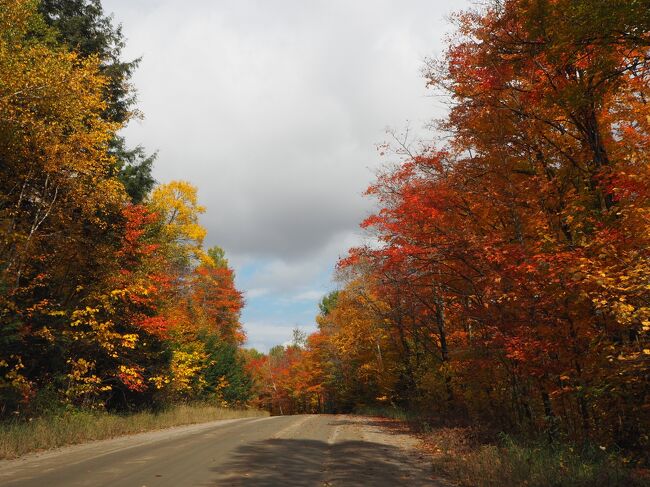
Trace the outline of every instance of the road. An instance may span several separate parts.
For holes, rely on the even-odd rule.
[[[383,421],[366,417],[334,415],[301,415],[219,421],[206,424],[181,427],[85,444],[0,462],[0,486],[40,487],[117,486],[140,487],[231,486],[271,487],[282,486],[376,486],[381,487],[439,485],[432,480],[426,458],[415,449],[416,440],[399,430],[386,428]]]

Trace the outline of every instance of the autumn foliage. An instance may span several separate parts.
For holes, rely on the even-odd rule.
[[[37,9],[38,2],[27,0],[7,0],[0,7],[0,417],[35,413],[55,403],[86,407],[124,409],[157,405],[173,400],[198,398],[231,404],[246,402],[250,389],[239,348],[244,339],[239,317],[243,302],[221,248],[203,250],[204,229],[197,222],[203,208],[198,204],[195,187],[180,181],[159,186],[139,203],[134,203],[121,178],[113,144],[122,125],[106,114],[119,107],[107,94],[111,79],[104,73],[104,58],[75,51],[58,41],[55,29],[47,26]],[[138,191],[146,195],[147,180]]]

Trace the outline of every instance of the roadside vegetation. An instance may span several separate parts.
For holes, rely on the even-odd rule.
[[[592,444],[578,446],[562,442],[549,443],[543,440],[531,441],[518,440],[506,435],[501,435],[495,440],[487,442],[467,428],[448,428],[442,427],[420,435],[432,456],[435,475],[464,487],[500,487],[508,485],[534,487],[640,487],[650,485],[650,472],[641,468],[631,468],[620,451],[610,451]]]
[[[405,410],[395,407],[375,407],[358,408],[354,413],[366,416],[396,420],[398,424],[386,423],[388,427],[406,427],[421,440],[421,449],[432,457],[434,476],[461,487],[493,487],[512,486],[545,487],[638,487],[650,485],[650,470],[634,464],[633,459],[619,450],[610,450],[594,443],[572,444],[565,440],[552,441],[547,437],[517,437],[487,429],[482,425],[450,425],[451,422],[429,417],[425,414]]]
[[[179,404],[156,412],[146,411],[129,414],[110,414],[105,412],[74,410],[42,416],[27,420],[6,421],[0,424],[0,459],[10,459],[32,452],[50,449],[95,440],[99,440],[177,426],[229,419],[268,416],[268,412],[249,409],[220,408],[210,404]]]

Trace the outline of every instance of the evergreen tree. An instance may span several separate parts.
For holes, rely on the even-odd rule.
[[[102,116],[108,121],[124,124],[135,114],[136,95],[129,81],[141,59],[126,61],[122,60],[122,53],[125,43],[121,25],[114,25],[112,16],[105,15],[100,0],[41,0],[39,9],[46,22],[56,30],[59,42],[68,46],[83,57],[98,56],[101,70],[108,80],[105,96],[108,104]],[[139,146],[129,150],[123,137],[116,134],[110,144],[109,152],[116,158],[115,169],[133,202],[140,203],[155,183],[151,173],[156,154],[147,154],[143,147]]]

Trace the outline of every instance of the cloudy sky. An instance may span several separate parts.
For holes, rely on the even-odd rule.
[[[142,144],[150,151],[160,151],[154,174],[159,183],[181,178],[198,186],[200,199],[207,209],[202,221],[208,231],[207,244],[225,248],[247,302],[243,320],[250,346],[263,350],[290,339],[293,327],[312,331],[319,298],[337,285],[330,279],[338,257],[363,238],[357,224],[372,210],[372,202],[361,195],[383,163],[375,147],[387,139],[387,127],[399,132],[407,127],[426,138],[425,123],[444,114],[444,106],[428,93],[420,73],[425,57],[438,56],[444,48],[444,36],[450,31],[449,14],[468,4],[460,0],[229,0],[103,0],[104,9],[120,23],[127,38],[126,58],[143,57],[134,79],[145,120],[132,122],[124,132],[131,145]]]

